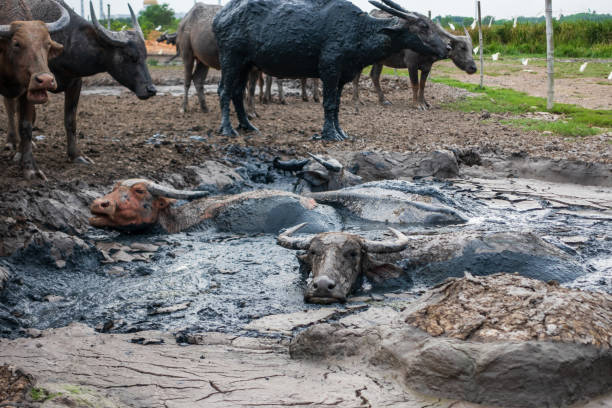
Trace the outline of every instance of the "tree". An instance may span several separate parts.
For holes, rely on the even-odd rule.
[[[161,5],[151,5],[146,8],[140,12],[139,23],[142,25],[147,22],[153,27],[162,26],[168,26],[172,24],[174,20],[174,10],[170,8],[168,4],[163,4]]]

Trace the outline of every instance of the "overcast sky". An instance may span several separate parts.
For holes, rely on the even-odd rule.
[[[498,18],[509,18],[515,16],[538,16],[544,14],[544,0],[481,0],[482,15],[492,15]],[[433,16],[440,15],[455,15],[470,16],[474,15],[475,5],[474,0],[430,0],[426,1],[408,0],[396,0],[407,9],[420,12],[424,14],[431,10]],[[612,13],[612,0],[587,0],[583,1],[571,0],[553,0],[553,15],[557,17],[558,13],[571,14],[578,12],[584,12],[590,9],[602,13]],[[158,0],[159,4],[167,3],[177,12],[187,12],[193,4],[193,0]],[[127,0],[103,0],[105,11],[107,3],[111,5],[111,14],[128,14]],[[358,6],[368,12],[372,7],[367,0],[351,0]],[[143,8],[143,0],[130,0],[132,6],[137,13]],[[65,0],[69,4],[80,14],[80,0]],[[88,16],[89,0],[84,0],[86,12]],[[93,0],[96,12],[99,8],[99,0]],[[214,1],[203,1],[206,3],[219,4]],[[229,0],[222,0],[224,4]],[[422,6],[423,2],[427,6]]]

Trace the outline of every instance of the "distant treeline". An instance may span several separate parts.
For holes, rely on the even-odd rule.
[[[580,13],[554,20],[553,24],[555,48],[555,55],[559,57],[594,58],[612,58],[612,14],[598,14]],[[496,21],[489,27],[489,16],[483,20],[483,30],[484,52],[489,53],[499,52],[512,55],[521,54],[546,54],[546,34],[544,17],[536,18],[518,18],[516,29],[513,25],[513,21],[506,20]],[[463,34],[462,26],[468,27],[473,23],[473,18],[454,16],[448,16],[441,18],[439,16],[434,19],[440,21],[444,28],[449,29],[449,22],[455,24],[455,34]],[[478,44],[478,35],[477,30],[470,30],[474,45]]]

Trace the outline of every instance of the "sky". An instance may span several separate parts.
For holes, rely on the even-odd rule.
[[[544,0],[514,0],[510,1],[504,0],[481,0],[482,15],[492,15],[498,18],[510,18],[516,16],[538,16],[544,13]],[[475,12],[475,0],[435,0],[421,1],[395,0],[408,10],[420,12],[426,15],[430,9],[433,16],[440,15],[451,15],[472,16]],[[585,12],[589,9],[602,13],[612,13],[612,0],[589,0],[585,1],[569,0],[553,0],[553,16],[560,14],[571,14],[579,12]],[[127,0],[103,0],[104,8],[106,13],[106,5],[110,3],[111,7],[111,15],[118,14],[128,14]],[[177,12],[186,12],[193,6],[193,0],[158,0],[159,4],[166,3]],[[359,7],[367,11],[373,8],[366,0],[350,0]],[[136,13],[143,8],[143,0],[129,0]],[[80,0],[64,0],[70,5],[80,14]],[[83,0],[85,4],[86,16],[89,15],[89,0]],[[95,9],[99,11],[99,0],[93,0]],[[218,4],[216,0],[204,0],[205,3]],[[224,4],[229,0],[221,0]],[[427,6],[421,6],[423,2]]]

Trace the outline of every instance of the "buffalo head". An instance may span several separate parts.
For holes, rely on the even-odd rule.
[[[41,21],[15,21],[8,25],[0,25],[0,55],[3,61],[0,66],[3,76],[10,78],[20,91],[25,89],[28,101],[35,104],[43,103],[48,100],[47,91],[55,90],[57,86],[55,78],[48,66],[48,60],[58,56],[63,50],[63,46],[51,39],[50,34],[60,30],[66,26],[70,20],[69,14],[65,8],[55,3],[61,10],[61,17],[53,23],[45,23]]]
[[[209,194],[203,191],[181,191],[166,187],[145,179],[129,179],[118,182],[114,187],[112,192],[94,201],[90,208],[93,216],[89,220],[91,225],[97,227],[106,227],[120,229],[139,230],[155,225],[158,221],[161,212],[170,206],[175,199],[190,199],[199,198]]]
[[[380,241],[371,241],[357,235],[344,232],[333,232],[321,233],[311,237],[293,237],[292,234],[307,224],[303,223],[291,228],[278,236],[278,244],[286,248],[306,250],[305,254],[300,256],[300,261],[312,270],[312,280],[308,285],[304,297],[306,302],[317,303],[323,303],[344,302],[360,276],[364,274],[375,281],[388,277],[397,277],[402,270],[394,265],[377,261],[371,258],[368,254],[398,252],[406,248],[410,238],[393,228],[389,228],[396,237],[394,240]]]
[[[399,23],[393,27],[385,28],[386,33],[392,38],[405,44],[405,48],[409,48],[419,53],[435,56],[441,59],[447,57],[449,49],[448,44],[443,41],[438,32],[434,23],[427,17],[418,13],[408,11],[392,0],[382,0],[383,4],[375,0],[368,0],[371,4],[387,13],[400,19]]]
[[[128,4],[134,29],[117,32],[106,29],[98,21],[95,14],[93,5],[90,1],[90,12],[94,29],[101,46],[101,51],[109,73],[122,85],[134,92],[139,99],[147,99],[157,93],[152,81],[146,63],[147,54],[144,36],[137,19],[130,5]]]
[[[447,32],[438,24],[438,30],[441,36],[445,38],[449,41],[450,49],[448,56],[458,68],[471,75],[477,71],[477,67],[473,59],[473,46],[470,34],[464,26],[465,36],[457,36]]]

